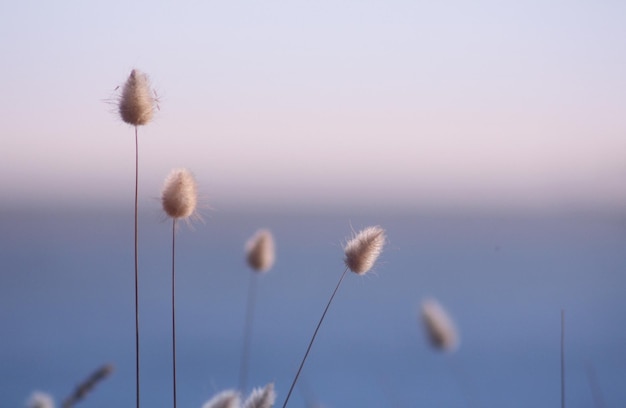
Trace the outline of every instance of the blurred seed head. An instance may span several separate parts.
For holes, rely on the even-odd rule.
[[[263,388],[255,388],[245,402],[242,408],[269,408],[273,407],[276,399],[276,395],[273,383],[269,383]]]
[[[427,335],[431,345],[437,349],[450,352],[454,351],[458,348],[459,338],[454,323],[442,306],[435,299],[427,299],[422,302],[421,309],[421,317],[426,330]]]
[[[385,231],[380,226],[373,226],[364,229],[354,236],[344,247],[345,259],[345,263],[350,270],[359,275],[367,273],[372,267],[382,251],[384,245],[386,241]]]
[[[255,272],[265,272],[272,268],[275,261],[275,246],[273,237],[270,231],[266,229],[263,229],[256,232],[254,236],[250,238],[246,244],[246,258],[249,265]]]
[[[197,203],[197,189],[196,182],[192,174],[187,169],[182,168],[172,170],[165,181],[162,193],[162,207],[167,215],[175,219],[184,219],[193,215],[196,209]]]
[[[134,126],[145,125],[152,119],[155,105],[155,99],[151,90],[147,75],[134,68],[130,74],[123,87],[118,107],[120,115],[123,121]]]
[[[27,408],[54,408],[55,406],[52,396],[46,393],[36,391],[31,394],[26,404]]]
[[[240,400],[239,393],[233,390],[226,390],[218,394],[204,404],[201,408],[240,408],[241,403]]]

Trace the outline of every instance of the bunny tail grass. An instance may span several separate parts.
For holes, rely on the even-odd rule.
[[[54,400],[50,394],[38,391],[34,391],[31,395],[26,403],[26,408],[55,408]]]
[[[172,218],[172,286],[171,298],[172,310],[172,329],[173,397],[173,406],[177,407],[177,398],[176,357],[176,338],[175,315],[175,243],[176,221],[179,219],[187,219],[195,214],[197,202],[197,189],[196,182],[192,174],[185,168],[172,170],[166,179],[164,185],[162,192],[162,206],[165,213]]]
[[[427,299],[422,302],[421,309],[421,317],[425,327],[428,338],[432,346],[439,350],[451,352],[455,351],[458,347],[459,343],[459,336],[453,321],[443,307],[434,299]]]
[[[243,404],[243,408],[272,408],[274,404],[276,399],[276,395],[273,383],[269,383],[263,388],[255,388],[250,395]]]
[[[386,240],[385,230],[378,226],[372,226],[361,231],[357,234],[345,245],[344,250],[345,257],[344,261],[346,266],[329,300],[311,339],[307,348],[306,352],[287,395],[283,408],[285,408],[296,384],[307,357],[321,325],[330,306],[349,269],[357,275],[362,275],[366,273],[370,270],[381,253]]]
[[[293,391],[312,346],[320,327],[331,304],[340,286],[346,275],[349,268],[350,267],[346,266],[331,296],[319,321],[302,360],[295,377],[291,385],[288,393],[284,403],[282,407],[285,408]]]
[[[155,99],[152,93],[147,75],[136,69],[133,69],[123,87],[118,107],[119,113],[123,121],[134,126],[146,125],[153,117],[155,103]]]
[[[260,229],[248,241],[245,246],[246,260],[253,272],[250,278],[244,327],[244,340],[240,372],[239,385],[240,392],[246,392],[250,349],[252,334],[252,330],[256,300],[257,282],[257,275],[268,272],[272,267],[275,261],[275,246],[273,237],[270,231],[266,229]]]
[[[364,229],[354,236],[344,247],[345,257],[345,263],[351,271],[359,275],[363,275],[370,270],[381,253],[386,240],[385,232],[380,226],[373,226]]]
[[[136,330],[135,341],[136,387],[136,407],[139,408],[140,402],[140,395],[139,340],[138,293],[138,163],[139,159],[138,148],[138,126],[145,125],[152,119],[156,100],[152,95],[148,76],[137,69],[133,69],[123,86],[122,91],[118,103],[118,112],[122,120],[135,127],[135,189],[134,212],[134,239],[135,307],[135,326]]]
[[[166,214],[174,219],[181,218],[185,219],[191,217],[195,214],[197,203],[197,187],[196,182],[191,172],[183,168],[172,170],[165,181],[162,193],[162,207]]]
[[[71,408],[78,402],[84,399],[87,394],[99,383],[108,377],[113,371],[113,366],[109,364],[106,364],[91,374],[88,378],[78,385],[74,391],[62,404],[62,408]]]
[[[259,273],[266,272],[273,266],[275,259],[275,246],[273,237],[270,231],[262,229],[256,232],[254,236],[246,243],[246,259],[249,265],[254,271]]]
[[[233,390],[227,390],[221,392],[205,403],[201,408],[240,408],[241,404],[239,393]]]

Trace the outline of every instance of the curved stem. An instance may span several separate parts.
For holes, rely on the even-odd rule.
[[[172,225],[172,291],[171,295],[172,301],[172,345],[173,367],[173,396],[174,408],[176,408],[177,403],[176,382],[176,340],[175,317],[175,238],[176,220],[174,217]]]
[[[336,294],[342,282],[346,275],[348,268],[346,267],[329,300],[321,317],[319,321],[312,337],[310,341],[303,359],[301,363],[294,379],[292,383],[283,406],[283,408],[287,406],[288,401],[296,384],[302,369],[307,358],[320,327],[330,306],[330,305]]]
[[[255,305],[256,301],[256,290],[257,284],[256,273],[253,272],[250,279],[247,302],[247,307],[244,330],[244,342],[242,354],[242,358],[240,372],[239,389],[242,393],[246,393],[249,358],[249,353],[252,334],[252,329]]]
[[[139,331],[138,296],[138,167],[139,156],[138,153],[138,130],[136,125],[135,127],[135,173],[135,190],[134,213],[134,246],[135,292],[135,318],[136,334],[135,338],[136,358],[136,407],[139,408],[140,404],[140,391],[139,374],[140,370],[139,365]]]

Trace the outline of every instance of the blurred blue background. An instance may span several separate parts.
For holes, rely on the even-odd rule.
[[[204,213],[205,222],[179,228],[177,235],[177,294],[179,406],[198,407],[220,390],[237,387],[247,289],[251,273],[244,262],[243,243],[260,227],[272,228],[277,244],[277,261],[273,270],[259,278],[249,386],[259,386],[274,381],[281,405],[312,332],[343,269],[342,245],[354,230],[377,223],[387,229],[389,242],[374,270],[361,278],[351,274],[343,283],[318,336],[290,406],[305,407],[305,398],[327,406],[452,407],[503,406],[507,407],[558,406],[560,399],[560,311],[566,310],[566,383],[568,407],[594,406],[590,384],[596,381],[608,407],[626,403],[626,324],[625,311],[626,220],[624,216],[563,215],[557,216],[397,213],[363,213],[233,212],[216,210]],[[113,363],[117,370],[80,405],[87,407],[134,406],[134,349],[132,207],[123,210],[2,210],[1,219],[2,283],[0,287],[0,392],[3,406],[21,406],[33,390],[49,392],[60,402],[83,377],[105,362]],[[170,222],[163,219],[156,204],[140,211],[140,300],[142,399],[146,406],[168,406],[171,402],[170,265]],[[417,316],[420,301],[429,295],[438,298],[457,322],[462,342],[458,352],[445,356],[430,349]]]

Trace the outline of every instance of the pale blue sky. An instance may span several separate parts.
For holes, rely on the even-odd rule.
[[[114,105],[106,104],[134,67],[148,73],[162,100],[154,122],[140,129],[142,197],[158,197],[162,181],[172,167],[187,167],[195,173],[208,205],[216,208],[244,204],[392,206],[397,207],[512,207],[517,208],[626,207],[626,2],[618,1],[442,1],[191,2],[111,2],[63,1],[62,5],[40,1],[4,2],[0,7],[0,82],[3,96],[0,100],[0,184],[4,204],[28,201],[61,203],[71,200],[126,203],[132,197],[134,150],[132,129],[118,119]]]

